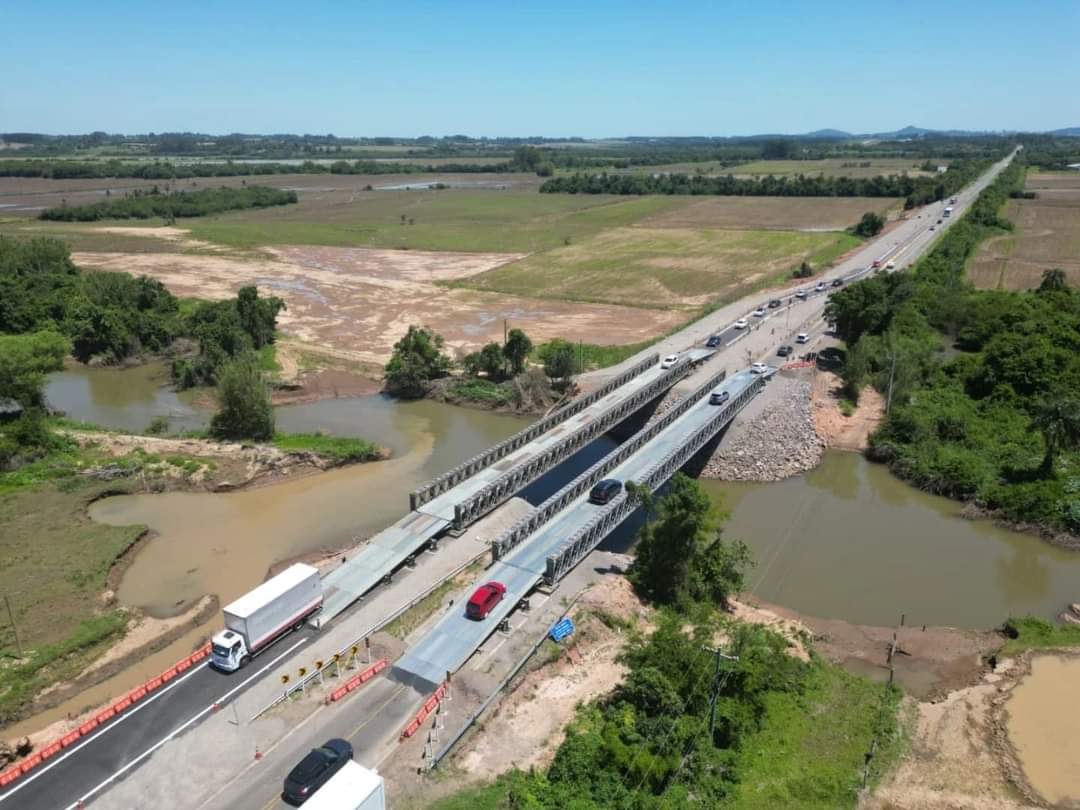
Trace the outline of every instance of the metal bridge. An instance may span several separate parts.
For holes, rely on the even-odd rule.
[[[392,670],[395,679],[429,690],[460,668],[507,616],[539,585],[553,586],[638,507],[624,491],[605,506],[588,502],[588,490],[605,476],[657,490],[734,418],[765,384],[765,377],[745,370],[726,380],[721,370],[634,437],[560,490],[492,543],[494,563],[482,578],[501,582],[506,588],[505,597],[483,622],[465,618],[464,609],[451,611],[402,657]],[[710,405],[708,394],[717,387],[728,391],[731,398],[722,406]]]
[[[424,548],[434,548],[439,536],[447,532],[455,535],[518,493],[521,489],[670,389],[699,363],[713,354],[712,350],[695,349],[683,354],[679,363],[670,369],[662,369],[655,353],[620,374],[603,387],[571,403],[444,474],[410,494],[411,512],[370,539],[356,555],[324,577],[324,607],[318,619],[320,624],[330,621]]]

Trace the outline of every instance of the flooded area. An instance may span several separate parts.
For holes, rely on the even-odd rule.
[[[1080,656],[1038,655],[1032,659],[1030,673],[1016,686],[1006,707],[1008,736],[1029,783],[1044,798],[1055,805],[1080,801],[1080,747],[1075,743],[1080,737],[1080,704],[1076,699],[1076,687],[1080,680]]]
[[[936,624],[968,628],[989,628],[1011,615],[1031,614],[1051,620],[1067,604],[1080,598],[1080,554],[1049,545],[1033,536],[1009,531],[986,521],[969,521],[959,516],[960,504],[918,491],[855,453],[829,452],[815,471],[773,485],[702,482],[732,514],[724,534],[747,542],[758,565],[748,575],[749,588],[759,598],[814,616],[874,625],[894,625],[905,612],[908,625]]]
[[[209,422],[210,412],[192,406],[193,394],[172,390],[168,369],[163,361],[129,368],[95,368],[73,363],[63,370],[50,375],[45,390],[46,399],[51,407],[62,412],[69,418],[116,430],[143,431],[155,416],[168,416],[170,432],[204,428]]]

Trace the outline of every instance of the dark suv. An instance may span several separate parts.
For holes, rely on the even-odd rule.
[[[622,488],[622,483],[614,479],[604,479],[596,484],[592,489],[589,495],[589,502],[594,504],[601,505],[607,504],[621,492]]]
[[[353,758],[353,748],[347,740],[334,738],[308,753],[290,772],[285,780],[282,798],[286,803],[296,806],[303,804],[341,768],[345,763]]]

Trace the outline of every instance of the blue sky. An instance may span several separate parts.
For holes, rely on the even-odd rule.
[[[958,0],[870,2],[594,2],[347,2],[88,2],[19,3],[1,0],[0,13],[0,131],[88,132],[293,132],[402,136],[455,134],[524,136],[715,135],[808,131],[829,126],[863,133],[911,125],[945,128],[1041,130],[1080,125],[1080,0],[1016,2]]]

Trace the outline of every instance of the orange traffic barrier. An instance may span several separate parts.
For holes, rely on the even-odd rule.
[[[42,760],[48,759],[60,752],[62,747],[59,741],[50,744],[41,749],[39,753]]]
[[[145,685],[145,689],[149,692],[153,691],[159,688],[163,685],[164,681],[162,676],[158,676],[148,681]]]
[[[385,659],[380,659],[360,673],[352,677],[344,684],[333,691],[327,699],[327,703],[335,702],[364,684],[388,666],[388,661]]]
[[[445,681],[435,691],[424,704],[411,722],[406,726],[401,735],[401,739],[411,737],[420,727],[424,721],[438,705],[445,695],[447,688]]]
[[[97,714],[94,719],[97,724],[99,724],[106,722],[114,717],[116,713],[114,706],[110,706]]]
[[[81,725],[78,729],[81,735],[85,735],[94,730],[98,725],[98,721],[96,718],[92,718]]]
[[[5,771],[0,774],[0,786],[5,786],[18,779],[21,774],[21,770],[19,766],[15,766]]]
[[[120,713],[130,707],[132,701],[129,696],[124,696],[113,703],[112,707],[116,713]]]
[[[23,761],[19,766],[21,774],[27,773],[42,762],[42,757],[38,754],[34,754]]]
[[[59,742],[61,746],[65,748],[68,747],[82,737],[82,731],[77,729],[61,737]]]

